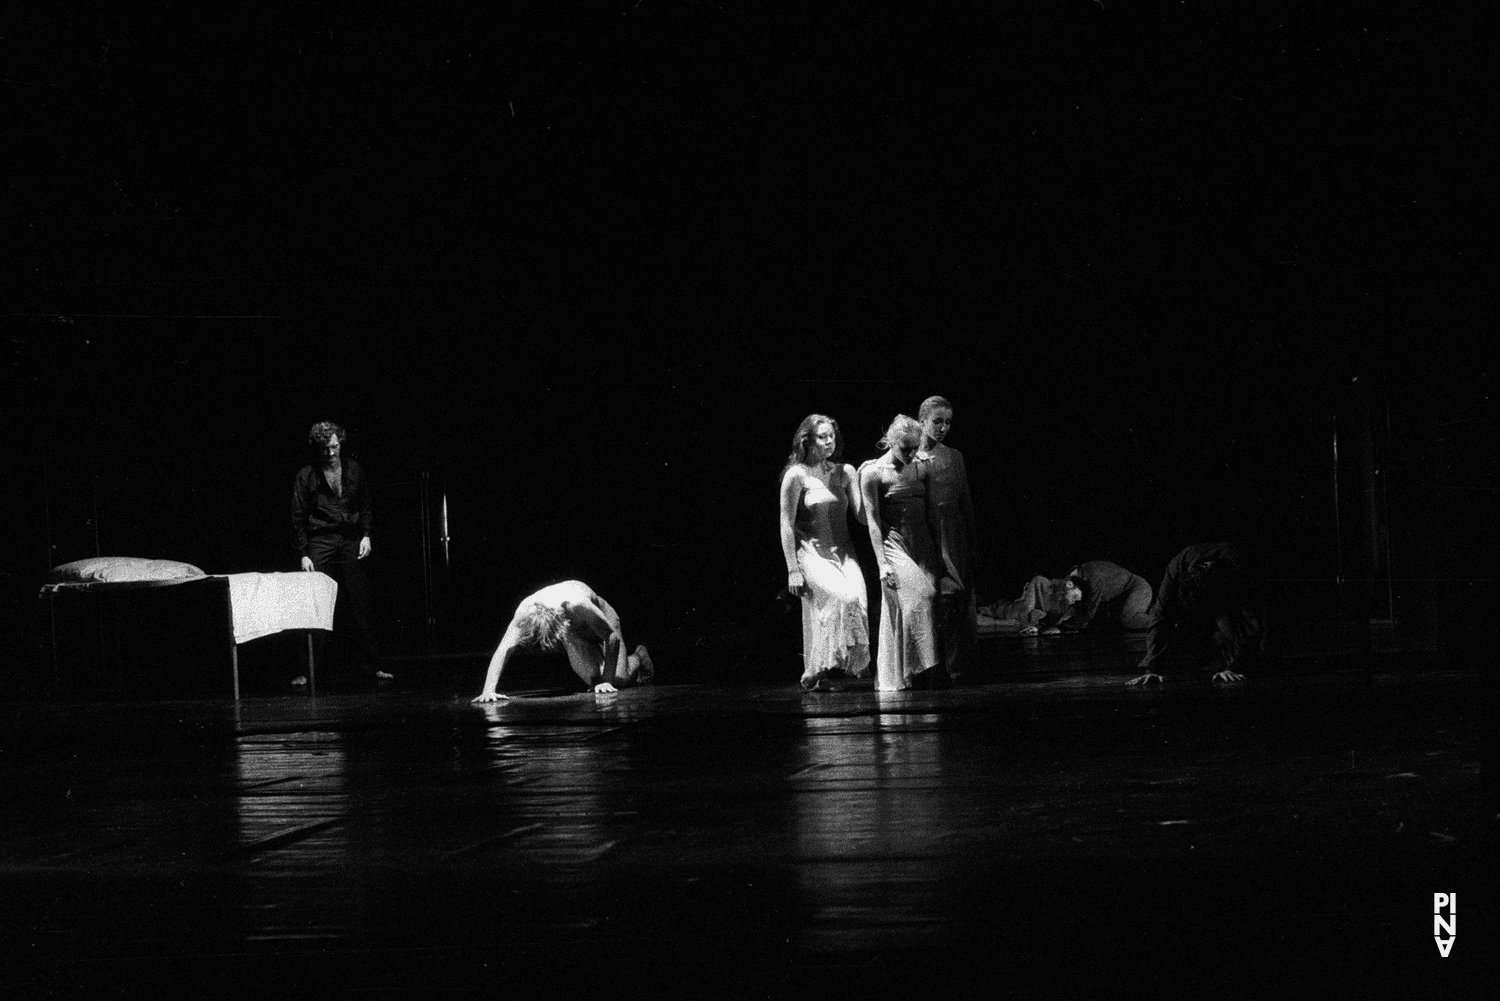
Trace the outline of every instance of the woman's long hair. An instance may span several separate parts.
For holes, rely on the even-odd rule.
[[[835,444],[830,460],[836,462],[842,459],[844,441],[837,422],[828,416],[814,413],[808,416],[800,423],[792,441],[790,453],[786,463],[783,467],[783,472],[792,465],[806,462],[807,451],[819,425],[825,423],[830,425],[834,434]]]

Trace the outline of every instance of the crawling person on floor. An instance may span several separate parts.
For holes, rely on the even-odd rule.
[[[1157,669],[1165,666],[1206,669],[1215,682],[1241,682],[1245,666],[1268,659],[1267,630],[1267,605],[1260,582],[1246,572],[1240,553],[1229,542],[1188,546],[1170,561],[1151,607],[1146,654],[1137,669],[1146,672],[1127,683],[1141,686],[1164,679]]]
[[[496,691],[506,663],[516,650],[526,648],[552,650],[560,647],[565,650],[574,671],[595,695],[611,694],[624,687],[651,682],[655,670],[645,646],[637,646],[634,652],[626,656],[619,616],[607,602],[581,581],[566,581],[543,588],[521,601],[490,661],[482,691],[472,702],[492,702],[509,697]]]
[[[1023,636],[1035,636],[1040,633],[1052,635],[1061,632],[1059,625],[1072,617],[1074,605],[1083,598],[1083,593],[1075,581],[1068,578],[1051,579],[1036,575],[1024,588],[1019,598],[1013,601],[998,601],[979,609],[989,619],[1014,621],[1020,624],[1019,634]]]

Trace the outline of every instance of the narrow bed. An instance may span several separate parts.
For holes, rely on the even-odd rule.
[[[240,698],[239,645],[287,630],[307,630],[308,692],[316,690],[311,630],[332,631],[338,584],[326,575],[319,572],[208,574],[188,563],[128,557],[101,557],[64,564],[50,571],[40,593],[48,598],[54,670],[58,670],[58,596],[92,595],[100,602],[124,602],[133,626],[149,619],[152,625],[169,631],[189,625],[209,632],[211,645],[228,651],[235,699]],[[118,634],[122,617],[115,608],[118,662]]]

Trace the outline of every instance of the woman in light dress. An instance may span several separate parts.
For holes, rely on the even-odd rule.
[[[862,524],[866,519],[853,467],[842,462],[842,442],[836,421],[819,413],[804,418],[797,430],[780,484],[780,539],[788,576],[788,591],[802,599],[804,669],[800,683],[807,690],[829,690],[831,677],[866,677],[870,668],[867,595],[862,572],[855,559],[848,524],[850,513]]]
[[[877,647],[876,690],[893,691],[916,687],[941,687],[949,681],[940,664],[935,617],[936,581],[942,572],[939,554],[933,540],[936,531],[929,496],[930,461],[918,459],[923,437],[922,426],[908,415],[897,415],[879,444],[885,454],[860,466],[859,476],[869,532],[877,559],[882,587],[882,613]]]

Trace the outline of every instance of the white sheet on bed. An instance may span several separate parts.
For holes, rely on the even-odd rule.
[[[300,571],[283,573],[244,573],[228,575],[230,599],[235,643],[239,644],[288,629],[315,629],[332,630],[338,583],[321,572]]]

